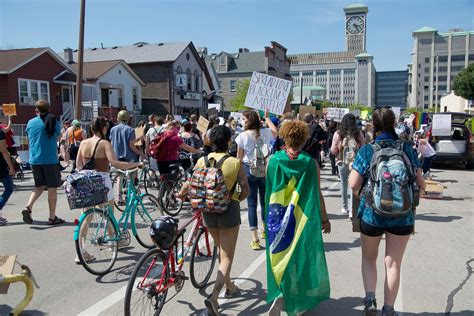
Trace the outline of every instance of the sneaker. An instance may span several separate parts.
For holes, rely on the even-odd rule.
[[[260,235],[261,239],[266,239],[266,232],[264,231],[262,231]]]
[[[216,316],[219,315],[218,308],[219,310],[218,302],[210,296],[206,298],[204,302],[208,312],[208,315],[212,316]]]
[[[97,259],[92,255],[88,253],[89,252],[83,250],[82,256],[84,260],[88,263],[93,261]],[[74,261],[78,264],[82,264],[81,263],[79,258],[76,253],[76,257]]]
[[[393,309],[390,311],[385,311],[383,308],[382,311],[382,316],[398,316],[398,312],[397,314]]]
[[[232,287],[229,289],[228,287],[226,290],[224,296],[227,298],[231,298],[235,295],[240,292],[240,288],[234,283],[232,283]]]
[[[349,210],[343,207],[341,210],[341,214],[344,215],[348,215],[349,214]]]
[[[259,245],[259,240],[255,241],[251,241],[250,246],[253,250],[260,250],[261,248],[260,243]]]
[[[5,217],[1,217],[0,215],[0,226],[7,226],[8,224],[8,222],[6,218]]]
[[[377,308],[376,299],[374,298],[365,298],[364,301],[364,316],[376,316],[377,314]]]
[[[352,210],[348,210],[349,215],[349,219],[353,220],[352,219],[353,217],[353,213]]]

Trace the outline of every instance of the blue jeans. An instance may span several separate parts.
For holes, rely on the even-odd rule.
[[[340,177],[341,185],[341,187],[342,207],[347,210],[350,210],[348,203],[348,181],[350,172],[348,166],[342,163],[342,164],[338,165],[339,176]]]
[[[250,192],[247,198],[248,210],[248,218],[249,222],[250,230],[258,230],[257,206],[258,202],[258,197],[260,198],[261,216],[262,222],[264,222],[265,202],[265,190],[266,182],[265,178],[259,178],[254,176],[250,174],[249,167],[247,164],[244,164],[245,171],[247,176],[249,187]]]
[[[7,176],[3,178],[0,178],[0,180],[3,184],[4,188],[4,192],[3,193],[0,197],[0,210],[3,209],[4,206],[7,202],[9,198],[13,192],[14,187],[13,186],[13,182],[11,176]]]
[[[430,169],[432,162],[434,159],[436,155],[434,155],[432,156],[423,158],[422,168],[423,174],[427,174],[426,173],[431,170]]]

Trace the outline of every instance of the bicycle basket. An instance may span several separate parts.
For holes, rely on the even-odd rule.
[[[68,176],[64,184],[65,191],[70,209],[86,208],[89,207],[107,202],[107,195],[108,189],[101,174],[93,170],[84,170]]]

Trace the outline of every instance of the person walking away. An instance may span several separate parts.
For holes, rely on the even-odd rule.
[[[201,150],[187,145],[183,141],[179,136],[180,123],[176,121],[172,121],[168,123],[168,127],[158,136],[163,138],[159,143],[159,148],[155,148],[156,153],[153,157],[157,159],[158,165],[158,169],[161,175],[167,174],[171,173],[170,165],[174,164],[179,163],[179,148],[187,152],[196,154],[202,152]]]
[[[308,153],[302,150],[309,137],[307,123],[297,120],[283,122],[279,132],[286,145],[285,150],[278,151],[269,160],[266,178],[265,219],[267,232],[266,248],[267,266],[267,302],[272,304],[268,315],[279,315],[283,307],[288,314],[297,314],[312,310],[323,300],[329,299],[330,293],[329,276],[325,257],[322,233],[330,233],[331,227],[326,211],[325,203],[321,190],[319,164]]]
[[[191,124],[192,128],[192,132],[195,134],[197,134],[202,140],[202,136],[199,130],[197,129],[198,117],[196,114],[191,114],[189,120]]]
[[[264,225],[263,216],[265,208],[265,176],[267,159],[270,152],[270,145],[273,139],[277,137],[278,131],[276,127],[270,119],[267,110],[265,113],[265,120],[269,128],[261,128],[258,112],[251,110],[243,112],[242,119],[244,126],[244,131],[238,135],[235,141],[237,145],[237,156],[243,163],[249,183],[250,192],[247,198],[249,224],[252,236],[252,240],[249,246],[254,250],[260,250],[261,248],[258,233],[258,222],[257,211],[258,199],[260,199],[262,225]],[[266,239],[265,230],[263,227],[260,238]]]
[[[7,124],[0,124],[0,129],[4,129],[3,130],[5,134],[5,140],[7,148],[7,150],[11,156],[17,155],[16,151],[15,142],[13,138],[14,134],[12,129],[11,126],[12,125],[11,121],[11,117],[9,114]]]
[[[97,117],[92,120],[91,125],[92,137],[87,139],[82,142],[79,148],[77,158],[77,168],[80,170],[95,170],[100,173],[104,180],[105,185],[110,189],[107,194],[107,198],[112,211],[114,208],[114,195],[112,187],[112,182],[110,176],[110,170],[109,165],[119,169],[130,169],[143,166],[141,163],[132,163],[119,161],[116,156],[112,146],[109,141],[104,138],[108,127],[108,123],[106,119],[102,117]],[[87,232],[87,225],[84,225],[80,233],[80,241],[82,242]],[[87,260],[94,260],[93,256],[85,252],[83,257]],[[79,264],[80,261],[76,254],[75,262]]]
[[[373,113],[373,122],[375,139],[374,143],[365,145],[359,150],[353,163],[349,181],[350,186],[355,195],[360,195],[360,204],[357,215],[360,221],[362,260],[362,277],[366,295],[364,301],[364,315],[376,316],[377,312],[377,302],[375,296],[377,277],[377,267],[376,260],[381,239],[385,233],[385,280],[383,316],[391,316],[396,315],[393,308],[395,303],[400,283],[400,275],[402,259],[409,239],[414,227],[414,208],[418,205],[417,188],[424,190],[425,184],[420,168],[420,163],[410,143],[398,140],[395,130],[395,115],[389,108],[378,108]]]
[[[37,117],[29,120],[25,131],[28,138],[29,148],[29,164],[31,165],[34,181],[34,189],[30,196],[28,203],[22,211],[23,221],[28,224],[33,224],[32,212],[34,204],[47,187],[48,197],[49,214],[48,225],[55,225],[64,223],[64,220],[56,216],[57,193],[57,189],[62,183],[61,179],[57,149],[57,141],[60,134],[61,126],[57,119],[53,114],[49,113],[50,106],[48,102],[44,100],[39,100],[35,104]]]
[[[348,202],[348,181],[350,169],[350,165],[355,157],[357,151],[361,146],[365,144],[365,138],[357,126],[356,119],[352,113],[347,113],[342,119],[338,129],[334,134],[331,149],[331,153],[336,156],[336,163],[338,167],[338,170],[341,183],[341,189],[342,203],[341,214],[348,215],[352,219],[352,211],[349,207]]]
[[[136,139],[135,134],[135,130],[127,124],[129,123],[130,117],[129,113],[125,110],[121,110],[118,114],[117,119],[119,124],[115,126],[111,129],[110,135],[111,141],[112,146],[116,155],[120,161],[132,162],[136,162],[142,154],[139,149],[135,145]]]
[[[81,127],[81,123],[77,120],[73,120],[72,126],[68,128],[66,133],[67,135],[66,143],[68,148],[69,156],[70,160],[72,160],[73,164],[71,172],[73,174],[76,170],[76,160],[78,149],[82,140],[86,138],[85,134]]]
[[[425,179],[431,179],[431,174],[430,170],[432,162],[436,156],[436,152],[430,144],[426,138],[423,138],[419,140],[418,150],[420,153],[423,159],[422,165],[422,169],[423,175]]]
[[[164,126],[163,128],[164,121],[163,117],[159,116],[157,116],[154,120],[154,126],[150,128],[146,134],[145,135],[145,154],[150,160],[150,165],[151,169],[155,171],[155,172],[158,171],[158,167],[156,159],[150,156],[150,144],[152,140],[153,140],[164,131]]]
[[[337,130],[337,123],[333,120],[331,120],[328,127],[327,139],[327,143],[330,150],[330,148],[332,144],[334,135]],[[329,151],[329,156],[331,164],[331,169],[332,175],[338,175],[338,168],[336,164],[336,156]]]
[[[239,291],[238,286],[233,283],[230,278],[230,274],[232,265],[241,222],[240,215],[240,202],[247,197],[249,190],[246,174],[241,162],[239,159],[232,157],[227,154],[231,138],[231,134],[230,129],[222,125],[215,126],[209,136],[213,144],[213,152],[207,156],[199,159],[194,170],[203,170],[206,166],[206,159],[209,163],[213,161],[215,166],[221,165],[220,169],[224,178],[225,186],[229,193],[229,203],[226,210],[221,213],[202,212],[204,223],[212,237],[218,249],[219,259],[219,266],[215,283],[211,295],[205,299],[205,305],[209,315],[219,315],[218,296],[224,286],[226,287],[225,294],[226,298],[234,297]],[[191,186],[188,180],[183,186],[179,194],[183,199]],[[240,193],[235,190],[237,183],[240,187]]]
[[[65,121],[64,122],[62,130],[61,128],[60,148],[60,156],[62,156],[63,160],[66,164],[66,168],[69,166],[70,160],[69,152],[67,144],[67,131],[71,125],[71,121],[67,120]]]
[[[4,130],[0,128],[0,180],[4,187],[4,191],[0,197],[0,226],[5,226],[9,224],[4,213],[3,209],[10,197],[14,190],[13,182],[12,178],[15,174],[15,170],[7,147],[6,140],[6,134]]]
[[[183,142],[187,145],[196,149],[199,149],[203,147],[203,144],[201,140],[198,135],[194,134],[192,131],[192,125],[187,120],[183,120],[183,132],[179,135]],[[191,154],[184,150],[180,149],[179,152],[179,157],[180,163],[184,170],[188,170],[191,166],[191,158],[195,163],[198,158],[198,154]]]
[[[302,150],[306,152],[314,159],[318,162],[320,169],[323,165],[323,161],[321,158],[321,152],[323,148],[323,144],[327,137],[327,135],[319,123],[315,123],[314,116],[310,113],[305,113],[303,120],[307,125],[309,130],[309,138]]]
[[[152,129],[155,125],[156,119],[156,115],[154,114],[150,114],[148,117],[148,122],[145,126],[144,133],[145,136],[151,127]]]

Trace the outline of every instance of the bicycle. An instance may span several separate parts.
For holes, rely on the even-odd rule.
[[[190,277],[192,285],[196,288],[202,288],[207,284],[214,268],[217,255],[217,248],[211,236],[203,224],[202,212],[194,212],[191,219],[178,229],[178,232],[172,247],[166,251],[156,248],[148,250],[139,260],[132,273],[127,286],[124,308],[125,315],[148,314],[159,315],[166,301],[168,289],[174,286],[177,294],[183,287],[184,281],[188,279],[182,269],[188,255],[190,252]],[[187,228],[192,222],[193,224],[190,234],[184,243],[184,234]]]
[[[25,296],[20,302],[9,314],[16,316],[20,314],[27,306],[31,301],[33,297],[34,293],[34,288],[40,289],[29,267],[25,265],[21,265],[22,272],[18,274],[0,275],[0,284],[5,284],[16,283],[20,282],[24,283],[26,291]]]
[[[136,190],[138,195],[143,191],[158,197],[160,185],[160,180],[155,171],[146,163],[139,173],[137,178],[134,181],[135,190]],[[115,176],[111,176],[112,180],[112,186],[116,199],[114,199],[114,205],[120,212],[124,211],[126,204],[126,198],[128,189],[126,181],[123,181],[123,174],[116,174]]]
[[[159,208],[158,201],[153,195],[145,193],[140,195],[136,192],[133,182],[138,168],[124,171],[118,169],[112,168],[113,172],[117,172],[123,174],[127,179],[127,188],[126,208],[117,222],[111,207],[108,203],[93,207],[84,212],[79,220],[74,232],[74,237],[77,253],[79,260],[87,271],[95,275],[103,275],[110,271],[116,261],[118,249],[129,245],[131,240],[130,233],[127,228],[130,219],[132,233],[140,245],[146,248],[152,248],[154,245],[148,233],[151,222],[163,213]]]

